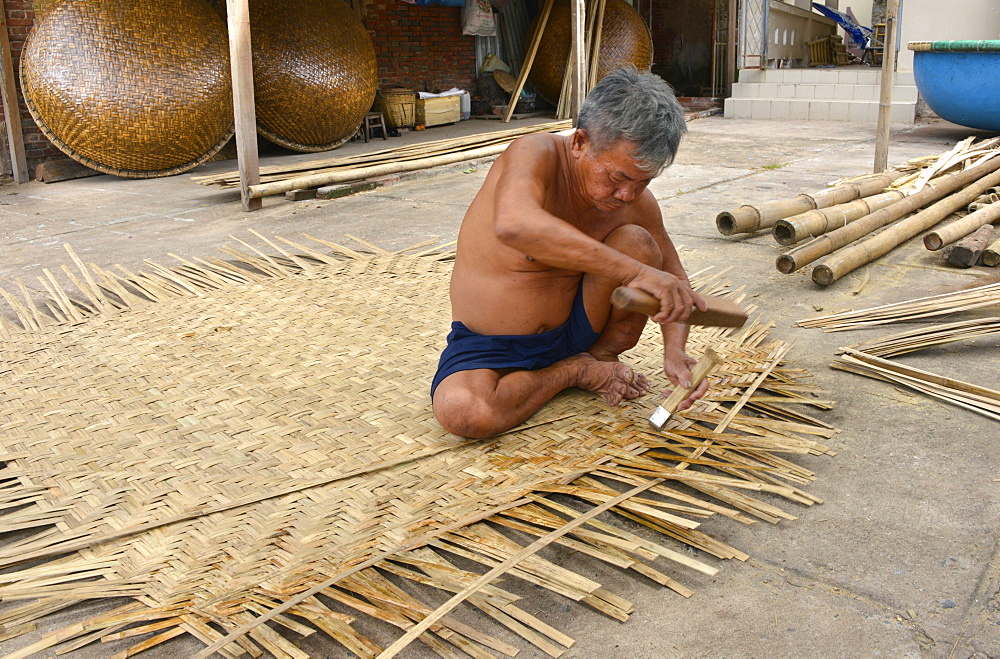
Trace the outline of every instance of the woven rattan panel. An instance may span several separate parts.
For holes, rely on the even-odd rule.
[[[251,0],[250,8],[258,131],[270,140],[288,148],[301,151],[321,151],[331,149],[350,139],[374,101],[377,83],[377,74],[374,48],[366,29],[352,9],[343,0]]]
[[[634,8],[622,0],[606,0],[598,61],[598,80],[615,67],[630,64],[640,69],[649,69],[652,64],[652,43],[650,35],[641,18]],[[554,105],[558,103],[571,42],[570,0],[555,0],[536,58],[529,74],[529,79],[541,96]]]
[[[230,139],[234,129],[227,41],[224,22],[204,0],[159,0],[155,2],[120,2],[116,0],[88,0],[84,2],[49,3],[29,37],[21,59],[22,88],[30,112],[45,135],[66,154],[89,167],[105,173],[137,178],[175,174],[191,169],[214,155]]]
[[[831,436],[832,429],[802,416],[737,415],[726,407],[766,385],[769,397],[797,403],[814,390],[797,382],[803,374],[778,365],[788,346],[765,342],[766,328],[756,325],[731,337],[723,330],[698,330],[691,349],[725,345],[729,357],[712,392],[667,435],[647,430],[648,401],[610,409],[589,392],[567,391],[518,429],[489,442],[467,442],[445,433],[432,417],[427,390],[449,321],[447,293],[450,265],[438,256],[364,255],[341,249],[337,257],[299,245],[283,254],[228,250],[241,265],[213,259],[134,276],[90,266],[71,276],[80,292],[78,304],[51,279],[49,306],[0,290],[28,330],[0,322],[0,463],[0,600],[31,602],[0,606],[0,630],[30,631],[31,622],[82,599],[132,596],[138,601],[34,642],[23,654],[75,638],[84,643],[132,624],[147,633],[143,643],[155,644],[187,632],[208,643],[282,604],[360,656],[374,656],[379,646],[350,627],[351,616],[327,608],[337,605],[405,628],[430,610],[416,599],[401,612],[398,603],[411,597],[383,580],[387,571],[417,583],[456,592],[477,575],[458,569],[424,545],[459,553],[490,567],[522,548],[495,530],[474,522],[487,516],[520,529],[559,528],[572,513],[540,499],[527,505],[531,493],[561,492],[595,505],[618,493],[606,483],[578,478],[596,472],[630,486],[666,474],[735,508],[712,504],[663,486],[651,491],[682,500],[683,506],[644,500],[617,510],[720,559],[747,556],[697,530],[696,519],[722,512],[740,521],[794,519],[776,507],[730,489],[767,491],[804,505],[817,501],[794,486],[813,476],[773,452],[826,453],[810,436]],[[594,556],[634,569],[685,596],[692,591],[636,558],[663,556],[712,575],[717,568],[618,530],[601,528],[586,549]],[[585,578],[532,556],[511,573],[624,620],[631,605]],[[518,617],[510,594],[490,585],[468,601],[486,612]],[[288,640],[261,625],[240,642],[266,648],[278,656],[300,656]],[[658,371],[657,338],[651,331],[631,358],[647,373]],[[684,467],[698,462],[707,442],[715,447],[703,456],[724,467],[722,478]],[[651,447],[676,451],[691,462],[679,467],[642,455]],[[335,579],[321,600],[307,591]],[[699,430],[698,418],[711,423],[718,432]],[[276,622],[297,630],[294,623],[278,615]],[[538,638],[511,624],[537,646]],[[727,424],[743,434],[722,433]]]

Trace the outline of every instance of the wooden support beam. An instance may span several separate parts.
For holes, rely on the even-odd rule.
[[[3,83],[0,87],[4,112],[14,180],[19,184],[27,182],[29,178],[23,139],[20,110],[17,98],[13,64],[10,47],[5,11],[0,6],[0,55],[3,59]]]
[[[237,152],[242,204],[245,211],[262,209],[262,199],[250,197],[249,187],[260,183],[260,175],[257,143],[254,98],[252,57],[248,0],[227,0],[227,15],[229,32],[230,52]]]
[[[571,63],[570,74],[571,78],[570,93],[571,100],[568,109],[568,115],[575,119],[578,115],[586,93],[587,77],[587,62],[585,26],[585,0],[571,0]]]
[[[895,66],[896,28],[899,0],[888,0],[886,10],[885,22],[886,26],[885,39],[883,47],[881,87],[876,135],[876,146],[874,162],[874,173],[878,173],[887,169],[893,84]]]

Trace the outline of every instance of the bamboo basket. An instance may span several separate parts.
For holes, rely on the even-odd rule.
[[[257,125],[258,132],[269,140],[287,148],[304,152],[326,151],[341,145],[352,137],[372,105],[377,87],[377,69],[374,49],[369,35],[353,10],[343,0],[252,0],[250,4]]]
[[[225,27],[219,15],[203,0],[167,0],[151,3],[123,3],[112,0],[94,0],[86,2],[49,3],[26,43],[19,68],[26,106],[44,135],[66,155],[99,172],[132,178],[145,178],[182,173],[208,160],[225,145],[234,132],[231,85]]]
[[[415,125],[415,113],[416,93],[411,89],[400,89],[379,90],[376,101],[376,107],[382,114],[391,127],[396,128],[411,127]]]

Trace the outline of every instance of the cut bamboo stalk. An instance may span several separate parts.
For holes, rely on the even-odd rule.
[[[885,35],[883,43],[879,108],[876,131],[876,145],[874,157],[874,172],[880,172],[887,166],[889,146],[891,108],[892,110],[893,81],[896,65],[896,23],[899,4],[899,0],[887,0],[884,19],[885,25]]]
[[[990,224],[981,227],[976,231],[955,244],[949,251],[946,257],[947,262],[958,267],[967,268],[977,264],[982,254],[990,243],[994,229]]]
[[[983,265],[990,267],[996,267],[1000,262],[1000,238],[999,238],[986,248],[984,251],[981,258]]]
[[[907,175],[897,170],[889,170],[883,173],[848,182],[813,193],[804,193],[792,198],[767,202],[758,206],[744,205],[734,210],[721,212],[716,219],[717,229],[724,235],[731,235],[739,233],[750,233],[772,227],[778,220],[814,210],[849,202],[859,198],[868,197],[882,192],[893,183]]]
[[[985,225],[994,223],[1000,220],[1000,204],[991,204],[924,236],[923,241],[925,247],[929,250],[936,251],[947,245],[975,232]]]
[[[788,245],[821,235],[861,218],[904,198],[904,194],[899,191],[890,191],[823,209],[814,210],[777,221],[774,225],[773,234],[776,241],[782,245]]]
[[[776,267],[782,273],[789,274],[825,255],[835,251],[877,229],[887,225],[920,208],[949,196],[942,204],[935,204],[919,222],[908,222],[905,230],[894,230],[893,236],[901,234],[907,235],[886,251],[933,225],[954,211],[968,204],[968,199],[975,198],[984,188],[1000,183],[1000,157],[979,166],[942,177],[931,182],[920,192],[838,229],[832,231],[778,257]],[[867,250],[858,250],[843,258],[831,282],[876,257],[864,260]],[[910,235],[904,232],[915,226],[923,227]],[[879,246],[885,246],[892,243],[887,237]],[[924,227],[923,221],[937,218]],[[965,186],[969,186],[960,192],[951,194]],[[820,281],[825,281],[827,275],[823,274]]]

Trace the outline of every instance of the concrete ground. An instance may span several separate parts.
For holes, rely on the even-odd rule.
[[[523,586],[533,612],[578,640],[566,657],[965,657],[1000,657],[1000,448],[996,421],[888,384],[827,368],[838,347],[899,331],[899,327],[832,334],[792,327],[796,320],[838,310],[872,306],[999,281],[1000,272],[985,268],[953,269],[915,240],[824,290],[814,286],[805,272],[781,276],[772,265],[781,250],[767,234],[743,240],[717,234],[714,220],[718,211],[819,189],[833,179],[869,172],[874,152],[873,126],[841,123],[741,121],[712,117],[692,122],[675,164],[650,185],[689,272],[711,265],[730,267],[728,279],[743,287],[775,326],[772,336],[796,342],[787,360],[810,371],[840,404],[820,417],[844,431],[828,442],[838,456],[800,460],[819,475],[810,492],[826,500],[823,505],[795,510],[800,519],[775,526],[711,520],[705,530],[753,556],[747,563],[726,562],[714,579],[693,572],[674,575],[697,592],[690,600],[565,551],[546,554],[636,603],[637,612],[624,625],[541,590]],[[104,176],[47,185],[37,183],[0,187],[0,284],[9,290],[17,277],[31,284],[41,272],[70,262],[61,245],[69,242],[87,262],[141,267],[143,258],[169,264],[169,255],[209,256],[232,235],[253,242],[248,229],[295,239],[301,232],[339,242],[351,234],[388,248],[402,248],[431,238],[454,239],[464,212],[488,170],[488,161],[426,171],[372,192],[340,199],[293,202],[271,197],[257,213],[242,213],[237,192],[197,186],[185,176],[136,182]],[[997,387],[997,337],[993,336],[898,358],[902,362],[989,387]],[[889,164],[943,152],[971,133],[968,129],[938,122],[894,128]],[[355,143],[343,147],[342,154],[499,126],[497,122],[466,122],[367,145]],[[150,653],[158,657],[187,656],[200,644],[180,638]],[[75,656],[103,658],[124,647],[90,646]],[[233,161],[203,165],[195,174],[231,170]],[[0,654],[23,646],[28,637],[0,643]],[[316,656],[344,656],[330,647],[315,647]],[[523,642],[520,657],[544,656]],[[65,624],[77,611],[51,622]],[[425,656],[415,645],[411,656]]]

